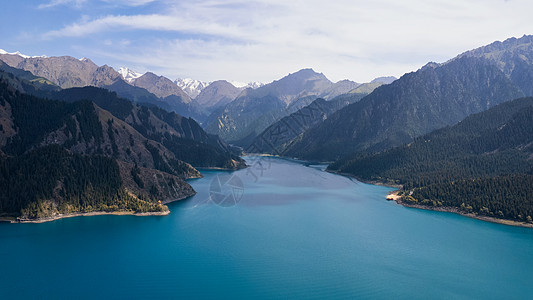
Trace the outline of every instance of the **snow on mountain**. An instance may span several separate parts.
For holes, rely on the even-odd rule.
[[[233,84],[234,87],[239,88],[244,90],[245,89],[250,88],[255,89],[261,87],[266,84],[261,82],[257,81],[248,82],[248,83],[237,81],[230,81],[229,83]]]
[[[230,83],[234,86],[238,88],[244,88],[249,84],[245,83],[236,81],[230,81]]]
[[[143,75],[130,69],[126,67],[121,67],[118,71],[118,72],[123,78],[123,79],[129,83],[130,83],[134,80],[142,76]]]
[[[0,54],[16,55],[21,57],[24,58],[47,58],[47,56],[46,55],[36,56],[31,56],[25,55],[21,53],[18,51],[11,53],[8,52],[2,49],[0,49]]]
[[[256,82],[249,82],[246,87],[246,88],[250,88],[255,89],[261,87],[265,85],[265,83],[254,81]]]
[[[264,83],[258,82],[252,82],[246,83],[235,81],[230,81],[231,84],[238,88],[244,89],[249,88],[255,89],[265,85]]]
[[[175,83],[182,89],[192,98],[196,98],[201,92],[204,89],[213,82],[206,82],[193,79],[189,78],[180,79],[180,78],[175,80]],[[263,83],[257,82],[252,82],[246,83],[235,81],[227,81],[234,86],[240,89],[244,89],[249,88],[255,89],[264,85]]]
[[[193,79],[189,78],[181,79],[181,78],[174,81],[174,83],[178,86],[187,94],[192,98],[196,98],[204,88],[211,84],[213,82],[206,82]],[[142,76],[143,74],[134,71],[126,67],[122,67],[117,71],[127,83],[132,83],[136,79]],[[265,84],[258,82],[252,82],[246,83],[235,81],[229,81],[232,85],[240,89],[244,89],[249,88],[255,89],[265,85]],[[15,55],[20,57],[24,59],[33,58],[49,58],[45,55],[37,56],[31,56],[23,54],[18,51],[10,53],[0,48],[0,55]],[[90,62],[90,60],[84,57],[77,60],[84,62]]]
[[[176,84],[192,98],[196,98],[204,88],[208,86],[211,82],[204,82],[197,80],[189,78],[185,78],[183,79],[179,78],[174,81]]]

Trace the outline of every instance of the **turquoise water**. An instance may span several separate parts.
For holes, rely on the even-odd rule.
[[[190,199],[170,204],[171,215],[161,217],[103,216],[69,218],[42,224],[16,224],[0,223],[0,299],[23,298],[143,298],[152,297],[190,299],[252,298],[257,299],[287,298],[294,299],[376,298],[427,299],[474,298],[525,299],[533,296],[533,230],[483,222],[451,214],[405,208],[384,200],[389,188],[364,184],[345,177],[323,172],[323,166],[306,166],[298,162],[272,158],[247,157],[253,168],[232,172],[203,171],[205,178],[190,181],[198,194]]]

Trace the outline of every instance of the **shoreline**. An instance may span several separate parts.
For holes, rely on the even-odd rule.
[[[238,168],[231,168],[213,167],[193,167],[199,171],[201,170],[205,170],[212,171],[210,170],[221,171],[226,171],[231,172],[241,170],[246,168],[250,166],[246,165],[246,166]],[[203,174],[201,177],[194,177],[190,179],[192,179],[203,178]]]
[[[66,218],[78,217],[82,217],[102,215],[123,215],[146,216],[164,216],[170,214],[169,210],[159,212],[150,212],[138,213],[131,211],[122,211],[110,212],[100,211],[81,213],[61,214],[51,217],[39,219],[17,219],[9,221],[5,220],[11,223],[44,223]]]
[[[453,207],[432,207],[415,204],[410,204],[406,203],[401,200],[401,196],[398,195],[399,189],[401,189],[403,185],[382,182],[378,181],[373,181],[363,180],[351,174],[334,171],[330,170],[325,171],[331,173],[349,177],[353,178],[363,183],[375,185],[388,187],[398,189],[389,193],[386,197],[386,201],[393,201],[400,205],[404,207],[420,209],[432,211],[445,212],[450,213],[454,213],[466,217],[483,221],[488,222],[511,226],[529,228],[533,228],[533,224],[529,223],[512,220],[496,218],[494,217],[478,215],[474,213],[466,213],[461,211],[457,208]]]
[[[398,190],[402,188],[403,186],[399,184],[389,183],[385,183],[380,181],[376,181],[366,180],[359,178],[359,177],[352,174],[335,171],[326,169],[325,171],[329,173],[335,174],[347,177],[353,178],[360,182],[373,185],[381,186],[398,189]]]
[[[19,223],[33,223],[37,224],[55,221],[60,219],[76,217],[83,217],[103,215],[122,215],[145,216],[165,216],[170,214],[170,211],[167,207],[167,210],[159,212],[142,212],[138,213],[133,211],[115,211],[109,212],[103,211],[81,212],[66,214],[59,214],[52,217],[43,218],[39,219],[20,219],[17,217],[0,217],[0,222]],[[173,202],[184,200],[197,194],[195,192],[190,195],[184,196],[183,197],[161,202],[162,206]]]
[[[398,195],[398,191],[393,191],[387,195],[387,200],[396,202],[399,205],[405,207],[425,210],[452,213],[462,216],[487,222],[494,223],[511,226],[529,228],[533,228],[533,224],[529,223],[512,220],[497,218],[488,216],[478,215],[474,213],[466,213],[461,211],[455,207],[432,207],[415,204],[408,204],[402,201],[400,196]]]
[[[249,156],[268,157],[277,158],[285,160],[298,162],[311,165],[328,165],[334,162],[335,161],[314,161],[301,159],[296,157],[292,157],[280,155],[273,154],[257,153],[244,153],[246,154],[242,155],[244,157]]]
[[[13,223],[16,221],[16,217],[0,217],[0,223],[4,222]]]

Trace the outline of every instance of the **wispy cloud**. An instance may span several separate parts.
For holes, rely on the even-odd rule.
[[[52,0],[49,2],[38,5],[38,9],[45,9],[54,7],[62,5],[72,5],[79,8],[80,7],[88,0]]]
[[[100,1],[116,5],[131,6],[140,6],[145,5],[149,3],[155,2],[157,0],[102,0]]]
[[[159,9],[146,14],[139,9],[126,14],[111,14],[83,19],[69,25],[44,33],[43,38],[50,40],[77,38],[81,40],[91,37],[102,40],[121,39],[127,34],[129,42],[127,48],[119,43],[108,43],[105,49],[93,49],[94,52],[125,64],[142,64],[169,76],[196,76],[200,79],[209,80],[233,76],[237,80],[261,80],[270,79],[301,67],[314,67],[335,79],[371,80],[374,76],[393,74],[397,76],[417,68],[430,60],[444,61],[463,51],[500,39],[526,33],[533,28],[529,12],[533,5],[526,0],[485,0],[456,1],[442,0],[408,0],[400,2],[389,0],[364,1],[342,0],[331,1],[241,0],[159,1],[138,0],[128,2],[133,6],[154,2]],[[139,37],[131,37],[129,33],[135,33]]]
[[[38,9],[45,9],[54,7],[58,6],[67,5],[72,6],[76,8],[81,8],[88,3],[88,0],[51,0],[51,1],[38,5]],[[141,6],[157,1],[155,0],[91,0],[95,6],[99,2],[111,4],[117,6],[127,6],[134,7]]]
[[[161,15],[154,14],[152,15],[135,15],[131,16],[115,15],[102,17],[94,20],[75,23],[58,30],[48,32],[43,35],[44,38],[71,37],[81,37],[97,33],[109,31],[149,30],[156,31],[165,31],[224,36],[230,38],[242,37],[242,33],[238,28],[214,23],[203,22],[182,16]]]

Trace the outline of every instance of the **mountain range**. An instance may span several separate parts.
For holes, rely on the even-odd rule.
[[[232,169],[245,167],[244,161],[237,156],[237,152],[215,136],[208,135],[195,121],[151,105],[143,106],[117,96],[114,92],[92,86],[63,89],[52,83],[23,70],[13,68],[3,64],[0,73],[0,167],[2,174],[0,181],[5,188],[0,193],[0,215],[8,215],[25,220],[53,218],[63,214],[99,211],[165,212],[169,210],[164,206],[157,204],[158,199],[164,203],[193,195],[195,191],[183,180],[202,176],[193,166]],[[34,166],[42,168],[43,172],[21,167],[35,160],[42,162]],[[106,174],[109,186],[104,185],[96,174]],[[82,181],[73,182],[71,177],[79,172]],[[20,184],[36,183],[32,190]],[[23,196],[14,196],[27,189]],[[12,183],[15,179],[20,180],[18,184]]]
[[[212,111],[211,106],[204,107],[193,101],[210,83],[189,79],[172,81],[165,77],[149,72],[141,74],[125,67],[120,68],[118,72],[106,65],[98,66],[89,59],[84,58],[78,59],[68,56],[55,57],[39,56],[29,56],[18,53],[9,53],[0,49],[0,60],[12,67],[28,71],[37,76],[45,78],[62,88],[93,86],[105,88],[112,91],[123,97],[139,103],[147,103],[158,106],[167,110],[176,112],[184,116],[195,118],[198,122],[203,122]],[[218,90],[215,85],[208,94],[215,99],[227,99],[228,94],[224,93],[225,89],[221,89],[221,96],[213,92]],[[235,83],[238,87],[232,86],[240,91],[246,88],[260,87],[262,83],[252,82],[248,84]],[[206,100],[210,102],[217,102],[217,100]],[[204,96],[202,101],[206,101]]]
[[[57,57],[32,57],[20,54],[0,51],[0,59],[12,67],[28,71],[37,76],[45,78],[62,88],[92,86],[101,87],[116,92],[119,96],[135,102],[149,104],[193,118],[201,124],[210,133],[220,135],[224,140],[244,146],[267,127],[287,115],[310,103],[317,98],[331,99],[359,87],[359,83],[347,80],[332,83],[322,74],[316,73],[310,69],[304,69],[266,85],[254,81],[247,84],[225,81],[203,82],[191,79],[179,79],[173,82],[168,78],[149,72],[142,75],[128,68],[120,68],[118,72],[106,65],[99,67],[87,58],[79,59],[67,56]],[[258,108],[269,115],[252,126],[248,121],[252,115],[236,113],[235,108],[240,109],[241,105],[246,112]],[[258,104],[254,99],[269,97],[276,98],[281,101],[280,106],[270,103]],[[383,82],[389,82],[395,79],[383,77],[368,85],[370,91]],[[231,130],[232,122],[240,125]],[[297,106],[291,103],[299,99]],[[230,103],[239,98],[236,104]],[[252,104],[251,110],[245,107]]]
[[[350,174],[366,180],[402,185],[399,202],[407,205],[446,209],[486,216],[529,222],[533,207],[528,199],[533,176],[531,140],[532,101],[533,91],[533,36],[524,36],[490,44],[461,54],[443,63],[430,62],[415,72],[408,73],[399,78],[381,77],[362,84],[347,80],[332,83],[325,75],[310,69],[303,69],[268,84],[251,87],[238,86],[222,79],[208,83],[191,80],[172,80],[149,72],[142,75],[126,68],[117,71],[107,66],[98,66],[88,59],[77,59],[70,57],[34,57],[0,51],[0,182],[14,187],[0,193],[0,213],[31,219],[66,213],[98,210],[165,211],[154,199],[168,201],[195,193],[183,179],[200,176],[195,167],[235,169],[245,167],[237,146],[250,153],[266,153],[318,161],[333,161],[328,170]],[[61,165],[36,164],[36,168],[54,170],[53,183],[27,166],[44,157],[64,161]],[[43,183],[34,187],[18,202],[10,199],[25,189],[11,179]],[[81,167],[89,171],[81,183],[60,174],[75,174]],[[109,190],[93,174],[104,174],[113,185]],[[149,178],[162,178],[156,183]]]
[[[248,153],[266,153],[278,155],[284,155],[293,140],[311,128],[320,124],[336,111],[350,104],[358,101],[368,94],[368,86],[378,86],[374,83],[370,83],[361,85],[348,93],[336,97],[329,102],[322,98],[317,98],[316,100],[274,123],[267,128],[256,137],[252,141],[245,149]]]
[[[234,100],[242,91],[242,89],[236,87],[227,81],[223,80],[219,80],[211,83],[200,92],[195,99],[196,103],[205,109],[211,111],[221,106],[223,106]]]
[[[455,124],[468,115],[485,110],[499,103],[528,95],[520,86],[509,77],[495,64],[483,58],[463,55],[444,64],[429,63],[416,72],[406,74],[399,79],[388,85],[381,86],[359,102],[349,105],[328,117],[324,122],[310,129],[293,141],[285,153],[290,156],[319,160],[335,160],[358,151],[380,151],[412,141],[416,137],[442,127]]]
[[[363,180],[402,185],[401,192],[403,204],[435,208],[448,208],[465,213],[523,221],[527,221],[527,217],[533,215],[533,98],[522,98],[498,105],[486,111],[470,116],[453,126],[440,129],[416,139],[412,142],[380,153],[369,155],[358,154],[338,161],[327,168],[331,171],[352,174]]]
[[[206,87],[211,83],[192,79],[190,78],[186,78],[184,79],[177,79],[173,82],[178,86],[193,99],[197,97],[204,88]]]
[[[142,76],[143,75],[130,69],[126,67],[120,67],[118,71],[119,73],[126,82],[130,83],[134,80]]]
[[[183,79],[179,78],[174,81],[177,85],[193,99],[195,99],[201,92],[205,88],[209,86],[212,82],[206,82],[189,78],[185,78]],[[263,83],[259,82],[253,82],[245,83],[234,81],[228,81],[231,85],[238,89],[243,90],[249,88],[255,89],[264,85]]]
[[[246,148],[259,135],[268,127],[282,118],[287,116],[308,105],[318,98],[331,100],[337,96],[348,93],[360,87],[368,89],[364,92],[370,92],[381,83],[361,84],[346,80],[333,83],[322,74],[309,69],[304,69],[288,75],[279,80],[255,89],[247,89],[238,95],[236,99],[214,111],[208,118],[203,126],[207,132],[218,135],[223,139],[229,142]]]

